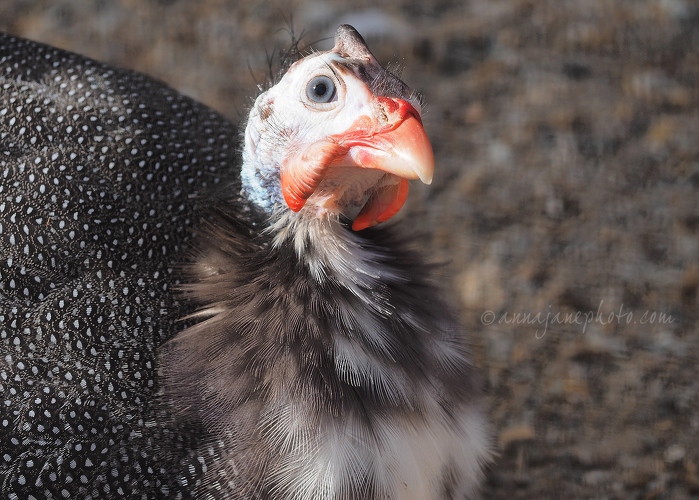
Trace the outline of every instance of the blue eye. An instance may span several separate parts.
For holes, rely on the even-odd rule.
[[[334,98],[336,91],[335,85],[329,77],[325,76],[315,76],[309,83],[306,89],[306,95],[311,101],[319,103],[328,103]]]

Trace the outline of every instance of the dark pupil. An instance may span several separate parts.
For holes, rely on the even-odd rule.
[[[315,94],[315,95],[320,97],[325,95],[327,92],[327,84],[323,83],[318,83],[314,86],[313,90]]]

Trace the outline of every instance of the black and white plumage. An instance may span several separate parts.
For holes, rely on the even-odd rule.
[[[371,227],[398,212],[407,195],[407,179],[431,180],[431,152],[420,123],[419,100],[401,81],[381,68],[351,26],[339,28],[334,49],[296,61],[278,84],[256,98],[245,129],[241,164],[237,130],[215,113],[142,75],[109,67],[66,52],[7,36],[0,37],[0,396],[3,405],[0,420],[0,492],[8,498],[73,498],[414,499],[470,498],[475,493],[489,450],[478,385],[464,334],[445,305],[425,263],[397,227]]]

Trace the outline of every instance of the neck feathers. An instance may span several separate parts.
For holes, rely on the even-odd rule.
[[[184,292],[203,307],[198,316],[206,319],[178,334],[160,354],[165,398],[182,413],[182,418],[202,426],[210,435],[206,439],[224,442],[228,458],[244,457],[250,474],[262,482],[276,482],[255,472],[268,464],[291,459],[301,453],[300,471],[308,470],[315,458],[322,464],[328,460],[300,450],[334,449],[327,437],[335,431],[343,446],[349,446],[355,431],[371,436],[374,429],[392,425],[394,419],[447,429],[461,424],[451,421],[462,403],[474,399],[479,387],[461,333],[427,277],[429,270],[386,229],[354,233],[335,219],[307,220],[301,214],[287,213],[253,237],[240,228],[240,223],[224,213],[210,219],[200,238],[200,251],[190,269],[192,277]],[[376,436],[377,442],[361,444],[362,453],[380,457],[384,439]]]
[[[293,249],[296,260],[306,267],[312,278],[318,283],[330,280],[357,293],[362,289],[370,290],[383,281],[401,280],[390,265],[390,251],[353,231],[333,214],[326,214],[322,217],[308,216],[304,212],[298,213],[286,211],[266,230],[272,239],[272,248],[280,250],[287,246]]]

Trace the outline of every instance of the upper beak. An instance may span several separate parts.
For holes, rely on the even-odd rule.
[[[408,180],[419,179],[426,184],[431,184],[434,170],[434,158],[432,148],[423,126],[419,113],[410,103],[404,100],[377,96],[376,101],[382,115],[386,116],[386,122],[377,130],[376,125],[360,120],[348,131],[338,137],[339,143],[349,147],[348,155],[353,159],[357,166],[382,170]]]

